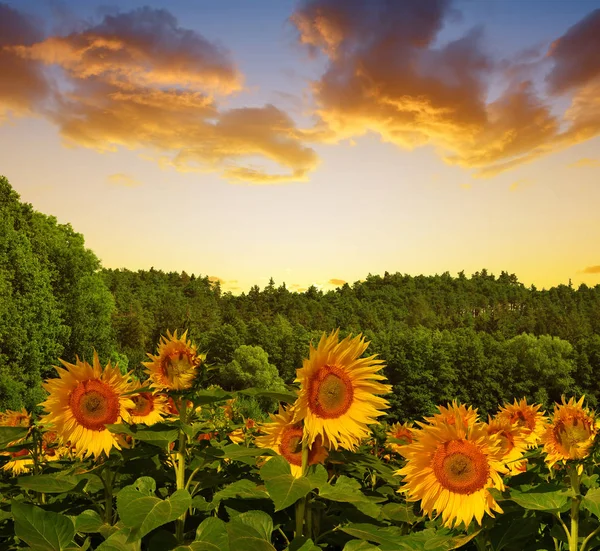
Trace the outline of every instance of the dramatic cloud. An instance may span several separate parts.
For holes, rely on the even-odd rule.
[[[28,18],[6,5],[0,4],[0,122],[9,110],[19,115],[28,114],[35,111],[37,105],[41,104],[51,93],[50,87],[43,72],[41,64],[20,58],[16,53],[7,48],[16,43],[30,45],[43,38],[41,34]]]
[[[304,0],[291,18],[299,33],[299,39],[315,56],[319,51],[328,61],[324,74],[312,86],[318,123],[309,135],[316,141],[334,142],[371,132],[379,133],[383,140],[408,149],[428,144],[434,146],[448,163],[476,169],[479,176],[490,176],[600,134],[600,97],[598,52],[600,48],[600,10],[596,10],[554,42],[547,57],[540,60],[536,51],[522,53],[512,61],[493,59],[484,52],[482,31],[476,29],[449,43],[436,42],[440,29],[456,15],[449,0],[422,0],[418,2],[391,2],[387,0]],[[532,81],[534,74],[549,64],[552,68],[548,76],[548,89],[545,95]],[[555,114],[556,100],[566,91],[573,93],[571,104],[561,118]],[[504,81],[504,90],[490,102],[490,85]]]
[[[596,265],[594,266],[590,266],[585,268],[582,272],[582,273],[591,274],[600,274],[600,265]]]
[[[166,10],[145,7],[132,12],[106,16],[100,25],[62,37],[51,37],[41,42],[27,46],[15,46],[15,50],[23,56],[60,66],[72,76],[78,78],[101,77],[107,81],[126,88],[130,86],[169,85],[194,88],[200,87],[218,89],[229,92],[241,89],[241,76],[235,68],[227,52],[208,41],[196,32],[179,27],[175,18]]]
[[[141,182],[133,177],[123,173],[117,173],[108,176],[107,180],[109,184],[118,186],[123,187],[137,187],[141,185]]]
[[[345,280],[333,278],[328,281],[329,284],[337,286],[343,286],[346,282]]]
[[[564,35],[552,44],[549,54],[554,62],[554,66],[548,77],[549,84],[553,93],[563,93],[580,87],[600,77],[600,64],[599,60],[600,44],[600,9],[596,9],[578,23],[570,28]]]
[[[15,11],[0,5],[12,20],[12,25],[24,29],[0,38],[0,71],[6,68],[21,75],[10,86],[0,81],[0,116],[3,110],[33,109],[35,97],[29,98],[26,90],[39,90],[38,95],[47,100],[50,93],[42,77],[42,69],[61,71],[52,101],[37,111],[56,123],[68,143],[104,151],[115,151],[119,147],[148,150],[143,157],[157,160],[162,166],[184,171],[217,172],[229,180],[265,184],[305,180],[318,163],[316,153],[306,145],[291,118],[273,106],[221,110],[218,105],[219,97],[242,89],[242,78],[226,50],[213,44],[194,31],[181,28],[169,11],[146,8],[104,17],[101,23],[66,35],[44,38],[27,31],[26,20]],[[5,23],[1,17],[0,30]]]

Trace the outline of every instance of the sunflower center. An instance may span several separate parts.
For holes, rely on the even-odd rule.
[[[395,439],[400,440],[407,443],[407,444],[411,444],[413,441],[412,435],[408,430],[404,429],[401,429],[397,431],[396,432],[393,436]]]
[[[535,427],[535,416],[526,413],[523,411],[519,410],[514,412],[511,418],[511,422],[517,423],[519,427],[526,427],[532,431]]]
[[[302,427],[292,426],[285,429],[282,436],[279,446],[279,452],[291,465],[302,466],[302,443],[303,431]]]
[[[154,401],[153,396],[149,393],[144,392],[132,397],[132,399],[135,405],[133,409],[129,410],[132,415],[143,417],[149,415],[153,411],[154,407]]]
[[[309,383],[308,404],[312,412],[319,417],[329,419],[339,417],[348,411],[353,401],[354,393],[354,389],[350,377],[341,369],[335,366],[325,365],[314,374]]]
[[[172,380],[182,374],[188,373],[195,367],[189,356],[185,351],[179,351],[181,352],[176,352],[169,355],[164,358],[162,365],[163,374],[167,380]]]
[[[489,474],[489,466],[485,455],[470,442],[463,440],[454,440],[440,445],[435,452],[432,464],[433,471],[441,486],[454,493],[463,494],[471,494],[485,487]]]
[[[591,434],[588,428],[584,422],[579,422],[575,419],[572,425],[562,423],[558,423],[555,429],[555,436],[557,440],[563,447],[567,449],[578,446],[579,444],[588,440]]]
[[[72,413],[79,425],[91,430],[104,430],[106,424],[112,424],[117,422],[120,410],[119,396],[106,384],[99,380],[88,380],[79,383],[69,396],[69,405]]]

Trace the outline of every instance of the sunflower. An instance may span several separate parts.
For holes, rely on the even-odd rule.
[[[389,407],[388,402],[375,394],[385,394],[391,392],[391,386],[379,383],[386,378],[376,372],[384,367],[383,361],[374,357],[360,358],[369,344],[360,335],[354,338],[348,337],[339,342],[339,329],[327,336],[323,334],[316,350],[311,343],[309,358],[304,360],[302,368],[297,370],[296,382],[301,382],[301,387],[295,408],[294,423],[304,420],[304,436],[310,445],[319,437],[330,444],[334,449],[339,448],[354,449],[362,439],[369,436],[368,425],[376,422],[376,418],[384,413],[380,411]]]
[[[439,412],[430,417],[425,417],[424,420],[430,424],[435,425],[441,422],[452,425],[459,424],[465,429],[471,426],[479,420],[478,417],[477,409],[473,409],[471,405],[467,408],[464,404],[458,404],[457,400],[453,400],[452,403],[448,403],[447,406],[437,406]]]
[[[10,460],[2,467],[2,470],[12,472],[13,475],[18,475],[29,470],[33,464],[33,460],[28,449],[23,449],[16,452],[2,452],[0,455],[5,456],[9,456]],[[8,410],[0,413],[0,426],[13,427],[29,427],[31,424],[31,417],[27,412],[25,408],[19,411]],[[15,446],[25,442],[26,437],[24,437],[9,443],[7,447]]]
[[[513,404],[505,403],[496,416],[496,418],[500,419],[504,418],[517,425],[524,433],[526,442],[528,448],[534,448],[538,445],[539,441],[547,426],[547,419],[544,415],[544,412],[540,412],[541,405],[528,404],[526,397],[519,401],[515,399]]]
[[[157,355],[147,354],[152,361],[143,363],[147,370],[152,386],[159,389],[184,390],[191,387],[196,376],[198,368],[205,358],[205,355],[198,354],[195,346],[187,338],[187,330],[178,339],[176,331],[172,334],[167,330],[167,337],[162,336],[158,346]]]
[[[48,413],[41,418],[44,424],[53,427],[62,442],[71,442],[77,455],[84,458],[92,455],[96,458],[104,452],[108,455],[113,446],[119,449],[118,438],[107,429],[105,425],[121,423],[122,418],[129,419],[128,409],[133,409],[135,405],[131,398],[122,394],[135,390],[135,385],[122,375],[117,365],[112,367],[110,361],[103,371],[96,352],[94,352],[93,365],[78,359],[74,365],[60,360],[66,369],[56,367],[59,378],[47,380],[43,386],[50,394],[46,401],[41,404]]]
[[[149,426],[159,422],[163,421],[163,416],[168,413],[168,405],[167,398],[164,394],[147,392],[141,392],[138,394],[131,395],[131,399],[134,403],[134,407],[128,410],[130,418],[130,422],[138,424],[141,423]]]
[[[402,444],[394,443],[389,443],[389,446],[394,452],[401,453],[401,449],[404,445],[413,443],[415,430],[412,422],[406,422],[404,423],[395,423],[391,425],[390,430],[386,434],[389,439],[401,440]]]
[[[563,395],[561,404],[555,404],[551,423],[543,434],[541,439],[546,455],[545,461],[551,467],[560,460],[579,459],[586,457],[597,433],[597,429],[593,413],[587,408],[583,407],[584,396],[577,403],[573,397],[566,403]]]
[[[444,525],[450,527],[464,523],[466,529],[474,517],[480,525],[485,512],[493,517],[493,511],[503,512],[490,493],[489,488],[504,489],[500,473],[506,472],[503,462],[503,454],[499,438],[488,434],[485,426],[481,423],[473,424],[468,430],[459,425],[453,425],[441,422],[435,425],[424,425],[417,440],[402,448],[402,453],[407,460],[406,466],[395,473],[404,476],[403,485],[397,492],[406,493],[408,501],[422,501],[421,506],[424,512],[431,517],[441,514]]]
[[[511,423],[510,420],[504,417],[500,418],[492,418],[488,416],[487,431],[489,435],[497,434],[501,443],[503,454],[503,460],[511,475],[516,475],[526,470],[527,459],[521,460],[527,448],[526,436],[522,429],[515,423]]]
[[[286,459],[290,465],[292,474],[296,477],[302,476],[302,450],[303,428],[301,422],[293,423],[293,408],[286,409],[280,406],[278,414],[270,414],[272,422],[262,425],[261,430],[266,434],[255,439],[256,447],[271,449]],[[322,444],[322,440],[319,435],[309,447],[308,461],[309,465],[321,463],[326,459],[328,452]]]

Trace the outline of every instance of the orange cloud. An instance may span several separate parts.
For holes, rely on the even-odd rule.
[[[229,54],[197,33],[179,27],[176,18],[166,10],[144,7],[131,12],[105,16],[101,24],[65,36],[53,37],[29,46],[17,45],[13,49],[24,57],[41,61],[47,64],[60,66],[73,77],[82,79],[99,77],[118,86],[134,86],[170,85],[193,88],[201,87],[214,89],[229,93],[241,88],[241,76],[230,59]]]
[[[208,279],[209,282],[213,283],[217,283],[222,284],[226,283],[225,280],[219,277],[215,276],[209,276]]]
[[[568,167],[573,168],[589,167],[590,168],[600,168],[600,160],[587,158],[582,158],[575,162],[568,165]]]
[[[141,185],[140,181],[126,174],[122,173],[117,173],[108,176],[107,181],[111,184],[123,187],[137,187]]]
[[[333,278],[328,281],[329,284],[337,286],[343,286],[346,282],[345,280]]]
[[[26,16],[4,4],[0,4],[0,68],[1,72],[0,85],[0,123],[9,111],[18,115],[31,114],[51,93],[51,87],[42,71],[43,67],[40,63],[22,59],[9,49],[11,45],[19,42],[23,44],[31,44],[42,38],[41,34],[29,20]]]
[[[591,274],[600,274],[600,265],[596,265],[594,266],[590,266],[585,268],[582,272],[582,273]]]
[[[391,2],[384,0],[349,2],[342,0],[303,0],[291,18],[299,33],[299,40],[314,54],[320,51],[328,61],[324,74],[312,84],[317,125],[305,135],[316,141],[334,143],[370,132],[378,133],[384,141],[409,149],[432,144],[447,163],[477,170],[477,176],[489,177],[600,134],[600,66],[596,60],[600,48],[600,10],[596,10],[570,29],[557,41],[545,60],[535,60],[537,52],[520,53],[512,62],[497,63],[483,52],[482,35],[476,30],[446,44],[435,43],[440,28],[457,13],[449,0],[424,0],[420,2]],[[533,75],[553,63],[548,79],[549,86],[545,96],[532,80]],[[566,90],[573,94],[571,105],[560,116],[556,114],[556,101]],[[492,80],[504,79],[504,91],[492,101],[488,100]]]
[[[194,31],[179,27],[175,18],[168,11],[142,8],[131,12],[105,16],[100,24],[63,36],[52,36],[42,40],[21,42],[18,35],[11,35],[0,59],[0,72],[7,58],[18,64],[22,73],[27,68],[48,66],[62,70],[63,86],[53,99],[52,107],[37,110],[58,125],[67,143],[104,151],[116,151],[119,147],[144,150],[143,157],[154,159],[162,166],[185,172],[217,172],[230,181],[266,184],[305,180],[318,163],[316,152],[304,144],[304,138],[287,114],[273,106],[220,110],[216,97],[240,90],[243,83],[241,75],[224,49],[210,42]],[[25,87],[28,80],[15,81],[14,101],[27,99]],[[2,83],[0,83],[0,115],[2,111]]]

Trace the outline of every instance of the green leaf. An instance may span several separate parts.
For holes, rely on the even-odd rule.
[[[223,500],[231,498],[250,499],[269,499],[269,495],[263,486],[259,486],[250,480],[246,479],[241,479],[225,487],[214,494],[212,503],[216,504]]]
[[[221,389],[212,389],[210,390],[200,390],[195,393],[193,399],[195,405],[203,405],[226,400],[233,398],[233,394],[227,392]]]
[[[436,530],[432,528],[402,536],[402,531],[398,528],[393,526],[385,527],[362,523],[364,524],[351,524],[342,528],[343,531],[359,539],[379,544],[380,551],[448,551],[461,547],[476,536],[478,532],[472,534],[455,536],[447,529]]]
[[[420,521],[422,517],[415,514],[414,511],[413,504],[405,503],[386,503],[382,508],[382,512],[387,518],[396,522],[402,522],[410,524]]]
[[[128,541],[132,536],[132,530],[129,528],[125,528],[117,531],[111,535],[101,544],[96,549],[96,551],[139,551],[141,548],[141,539],[136,539],[133,541]]]
[[[235,522],[240,522],[259,533],[262,538],[270,542],[273,529],[273,520],[266,512],[253,510],[239,514],[235,518]]]
[[[580,505],[598,518],[600,518],[600,488],[594,488],[589,490],[583,498]]]
[[[202,522],[197,528],[195,541],[187,546],[182,546],[178,547],[173,551],[229,551],[229,540],[226,528],[225,522],[215,517],[209,517]]]
[[[374,518],[378,518],[381,512],[381,508],[376,502],[385,501],[385,498],[374,498],[366,496],[362,493],[360,484],[357,480],[341,475],[337,480],[335,485],[327,484],[318,487],[320,497],[330,500],[345,503],[350,503],[357,507],[360,511],[369,516]]]
[[[511,546],[515,548],[523,547],[524,540],[534,538],[538,532],[540,521],[535,516],[524,518],[520,515],[510,520],[510,523],[502,522],[504,518],[499,518],[490,531],[490,535],[494,551],[501,551],[507,547]],[[515,545],[521,541],[521,545]]]
[[[148,477],[141,477],[132,485],[124,487],[117,495],[117,509],[121,520],[124,526],[133,529],[129,542],[135,537],[140,538],[156,528],[174,520],[181,516],[191,505],[192,500],[188,490],[177,490],[169,498],[162,500],[152,495],[155,488],[154,480]]]
[[[270,542],[264,539],[264,535],[251,526],[238,520],[240,515],[239,515],[226,524],[226,528],[229,538],[229,546],[231,550],[248,551],[276,551]]]
[[[404,535],[401,529],[393,526],[385,527],[362,523],[353,523],[341,528],[344,532],[356,538],[379,544],[394,544]]]
[[[83,533],[95,533],[100,532],[101,527],[104,525],[104,522],[97,512],[93,510],[86,510],[75,517],[70,517],[74,520],[76,532]]]
[[[547,485],[539,485],[525,492],[519,492],[518,490],[512,489],[508,498],[516,503],[525,509],[543,511],[561,511],[564,507],[568,507],[570,495],[568,491],[564,489],[559,489],[555,486]]]
[[[242,462],[253,466],[256,462],[256,457],[263,454],[264,450],[257,448],[248,448],[248,447],[235,444],[229,444],[220,449],[224,452],[224,458]]]
[[[26,436],[29,430],[27,427],[0,427],[0,449],[3,449],[13,442],[20,440]]]
[[[177,427],[164,423],[158,423],[148,427],[142,425],[136,426],[129,426],[122,424],[118,424],[106,425],[109,431],[116,434],[125,434],[131,436],[136,439],[165,449],[170,443],[175,441],[179,435],[179,431]]]
[[[363,540],[352,540],[347,542],[342,551],[377,551],[381,548],[375,546],[368,542]]]
[[[47,511],[35,506],[23,503],[13,502],[11,508],[15,521],[15,535],[37,551],[63,551],[69,547],[75,534],[75,528],[71,519],[64,515]]]
[[[304,537],[296,537],[290,544],[286,551],[321,551],[322,548],[318,546],[309,538]]]
[[[20,477],[18,478],[17,482],[20,487],[28,490],[46,493],[62,493],[67,492],[76,487],[79,482],[79,478],[72,476],[59,475],[51,474],[47,474],[43,475],[35,475]]]
[[[260,471],[260,476],[264,481],[268,492],[275,505],[275,511],[279,511],[288,507],[305,496],[313,489],[318,486],[305,477],[296,478],[292,475],[289,463],[282,457],[278,456],[267,461]]]

